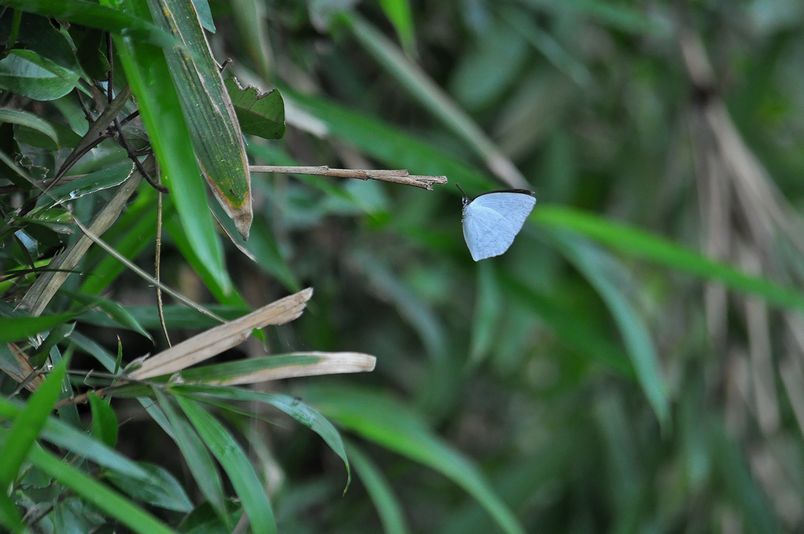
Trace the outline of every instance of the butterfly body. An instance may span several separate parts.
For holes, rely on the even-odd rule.
[[[464,237],[473,259],[477,261],[501,255],[510,247],[536,203],[536,199],[533,193],[527,190],[507,190],[485,193],[471,200],[465,197],[463,201],[463,214],[462,221]]]

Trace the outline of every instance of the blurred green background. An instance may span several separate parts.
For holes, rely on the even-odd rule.
[[[319,409],[343,431],[356,475],[345,495],[343,467],[317,436],[296,425],[231,416],[248,440],[259,472],[268,480],[280,532],[488,532],[515,527],[509,508],[527,532],[794,532],[804,530],[804,236],[801,213],[804,202],[804,4],[794,0],[643,2],[590,0],[320,1],[210,1],[216,32],[208,34],[213,54],[245,83],[281,90],[288,129],[279,142],[248,137],[250,163],[396,169],[448,177],[450,183],[428,191],[391,184],[306,176],[253,174],[254,218],[249,243],[256,265],[226,242],[226,262],[233,285],[252,308],[309,285],[316,293],[301,320],[267,333],[271,351],[350,350],[377,355],[373,374],[288,380],[270,388],[291,393]],[[494,189],[528,187],[540,201],[515,243],[504,256],[474,264],[463,242],[458,184],[473,195]],[[162,279],[194,298],[237,308],[243,301],[218,289],[167,223]],[[151,290],[127,272],[109,289],[163,345]],[[135,457],[157,462],[171,444],[150,422],[136,420],[121,427],[120,448]],[[153,194],[145,192],[113,228],[109,241],[129,235],[152,241]],[[115,352],[117,332],[96,318],[77,328]],[[128,356],[157,351],[134,333],[122,338]],[[154,264],[151,245],[133,256],[147,270]],[[85,266],[91,271],[104,255],[93,249]],[[243,353],[263,353],[258,341],[242,348]],[[192,321],[179,340],[203,325]]]

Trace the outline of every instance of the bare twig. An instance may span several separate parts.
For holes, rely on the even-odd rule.
[[[412,186],[432,191],[434,185],[447,183],[447,176],[412,175],[406,170],[337,169],[326,166],[249,166],[250,172],[255,173],[305,174],[331,177],[368,180],[370,179]]]
[[[161,193],[167,193],[168,191],[165,187],[158,183],[151,177],[129,145],[125,138],[121,123],[116,117],[114,120],[115,129],[117,130],[117,139],[119,143],[126,151],[130,160],[133,162],[142,176],[152,187]]]
[[[161,244],[162,232],[163,200],[161,192],[157,192],[157,224],[156,233],[155,256],[155,277],[157,282],[161,282]],[[160,324],[168,346],[172,346],[166,325],[163,306],[161,286],[156,285],[157,308]]]

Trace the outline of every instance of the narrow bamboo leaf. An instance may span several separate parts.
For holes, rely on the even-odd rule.
[[[79,332],[73,332],[69,339],[70,343],[74,345],[84,352],[94,357],[107,371],[111,373],[115,372],[115,358],[102,347],[93,340],[85,336]]]
[[[154,21],[161,27],[176,37],[184,46],[166,48],[164,52],[181,104],[201,169],[214,195],[244,237],[248,236],[253,215],[251,205],[251,182],[245,148],[239,124],[232,104],[191,0],[168,1],[162,0],[148,0],[148,5]]]
[[[363,484],[379,515],[386,534],[406,534],[409,530],[399,499],[394,493],[392,486],[372,460],[356,445],[350,443],[349,451],[355,471]]]
[[[279,139],[283,137],[285,130],[285,119],[284,102],[278,90],[273,89],[265,93],[259,91],[253,87],[241,87],[237,80],[232,76],[226,79],[225,84],[235,110],[241,128],[243,133],[257,136],[266,139]]]
[[[127,475],[144,479],[148,479],[148,474],[144,471],[134,462],[83,432],[78,430],[54,417],[49,417],[45,423],[42,433],[44,439],[79,456],[90,460],[97,464]],[[10,419],[19,416],[23,409],[21,404],[5,399],[0,399],[0,418]]]
[[[502,531],[510,533],[520,533],[525,531],[513,513],[494,491],[475,464],[432,432],[419,416],[385,394],[355,387],[320,386],[303,388],[304,398],[319,408],[323,414],[362,437],[438,471],[460,486],[477,500],[495,520]]]
[[[164,229],[187,262],[191,265],[195,273],[199,276],[215,299],[219,302],[232,305],[245,306],[245,301],[234,286],[227,270],[221,273],[222,280],[217,277],[213,267],[203,260],[196,252],[184,227],[176,217],[163,219]],[[172,200],[166,200],[165,205],[172,204]]]
[[[404,50],[409,54],[413,54],[415,50],[415,41],[413,18],[408,0],[380,0],[380,4],[386,16],[393,25]]]
[[[197,311],[182,305],[164,305],[165,320],[170,328],[185,329],[208,329],[221,323]],[[137,307],[126,307],[127,310],[143,328],[152,330],[160,327],[156,306],[139,306]],[[115,327],[120,325],[104,313],[97,311],[87,311],[76,318],[81,322],[106,327]],[[205,306],[214,313],[228,320],[234,319],[247,313],[251,310],[243,307],[224,305]]]
[[[276,533],[277,529],[271,505],[264,488],[247,456],[235,438],[211,415],[191,399],[177,396],[177,400],[194,427],[227,474],[247,514],[253,531],[268,534]]]
[[[637,378],[661,425],[666,425],[669,417],[669,404],[665,382],[662,377],[657,353],[648,329],[639,313],[634,310],[622,290],[622,273],[618,273],[613,258],[606,257],[602,252],[587,245],[572,236],[555,235],[559,246],[569,260],[584,276],[595,289],[606,304],[618,327],[635,370]]]
[[[191,138],[182,111],[182,106],[172,81],[170,70],[161,50],[148,44],[136,43],[127,37],[115,36],[116,49],[132,91],[137,101],[141,117],[147,131],[166,185],[177,210],[190,244],[196,254],[208,267],[218,284],[228,290],[230,284],[223,261],[222,248],[209,210],[205,191],[193,150]],[[149,17],[146,5],[132,0],[125,0],[121,6],[124,12],[145,19]],[[103,5],[111,5],[114,0],[103,0]]]
[[[67,462],[46,451],[35,443],[30,455],[31,463],[77,494],[84,500],[92,504],[108,516],[118,520],[135,532],[146,534],[169,534],[174,531],[149,513],[100,482],[98,482]]]
[[[231,530],[230,517],[226,509],[222,483],[216,466],[209,452],[190,425],[175,409],[166,395],[155,387],[153,391],[166,420],[161,422],[161,426],[169,425],[168,435],[172,438],[181,451],[183,457],[201,492],[221,519]]]
[[[477,289],[474,313],[469,363],[474,366],[481,362],[492,348],[498,328],[502,305],[500,291],[493,265],[490,261],[478,264],[477,275]]]
[[[48,376],[27,401],[14,420],[6,435],[0,451],[0,456],[3,460],[0,464],[0,490],[3,494],[7,494],[10,486],[16,478],[22,463],[28,455],[59,397],[61,388],[61,383],[65,376],[68,363],[68,359],[64,359],[55,366]]]
[[[19,511],[14,503],[9,496],[4,493],[0,494],[0,524],[9,529],[10,532],[17,533],[25,532],[25,526]]]
[[[212,33],[216,33],[216,28],[212,16],[208,0],[193,0],[193,4],[198,15],[199,20],[203,28]]]
[[[168,34],[148,21],[87,0],[71,0],[67,2],[60,0],[3,0],[3,4],[9,7],[36,14],[68,21],[86,26],[110,31],[139,40],[147,41],[155,45],[168,46],[175,44],[175,40]]]
[[[29,112],[14,109],[0,108],[0,124],[6,123],[17,124],[37,131],[47,136],[54,143],[58,146],[59,142],[58,136],[52,125],[46,121]]]
[[[36,209],[48,208],[53,206],[120,185],[130,176],[134,169],[134,164],[129,161],[123,161],[112,165],[103,167],[84,176],[54,187],[50,190],[48,195],[41,195],[36,204]]]
[[[72,91],[79,79],[78,74],[42,57],[30,50],[11,50],[0,62],[0,89],[4,89],[31,99],[42,101],[54,100],[63,96]]]
[[[103,399],[93,392],[90,392],[88,396],[92,415],[91,431],[95,437],[110,447],[115,447],[118,436],[118,420],[115,412],[110,406],[108,401]]]
[[[115,301],[99,297],[92,296],[77,292],[62,290],[63,293],[69,296],[75,301],[84,305],[97,307],[110,318],[114,325],[134,331],[147,338],[153,343],[153,337],[142,327],[134,316],[124,307]]]
[[[534,211],[530,221],[536,224],[570,230],[579,233],[624,253],[648,260],[709,280],[720,282],[729,288],[740,293],[758,295],[770,303],[785,307],[804,310],[804,293],[777,284],[767,279],[746,274],[726,264],[711,260],[694,251],[663,238],[624,224],[578,210],[557,206],[545,205]]]
[[[350,467],[341,436],[334,426],[316,410],[297,398],[282,394],[261,392],[256,390],[230,387],[216,386],[175,385],[173,389],[184,394],[191,394],[199,400],[209,397],[238,401],[260,402],[271,406],[283,412],[316,433],[324,440],[334,453],[338,455],[343,462],[347,472],[347,486],[350,476]]]
[[[190,512],[193,506],[184,489],[171,473],[157,465],[143,462],[139,462],[140,467],[150,474],[149,481],[144,482],[140,480],[115,474],[108,475],[109,480],[122,491],[134,499],[169,510],[186,513]]]
[[[71,319],[75,315],[71,313],[60,313],[62,314],[40,316],[36,317],[30,316],[8,317],[0,317],[0,342],[12,342],[22,340],[28,337],[50,329]]]

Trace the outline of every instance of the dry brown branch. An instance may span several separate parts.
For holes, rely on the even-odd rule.
[[[447,184],[447,176],[412,175],[406,170],[337,169],[326,166],[249,166],[250,172],[258,173],[304,174],[342,178],[368,180],[369,179],[412,186],[432,191],[434,185]]]
[[[300,316],[313,292],[311,287],[274,302],[244,316],[213,328],[177,344],[146,360],[142,366],[128,375],[135,379],[143,379],[176,372],[208,359],[243,342],[253,330],[269,325],[279,325],[292,321]]]

